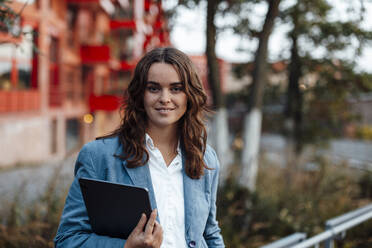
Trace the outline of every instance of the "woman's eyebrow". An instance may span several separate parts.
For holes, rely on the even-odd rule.
[[[183,82],[176,82],[169,84],[172,86],[177,86],[182,85],[183,87]]]
[[[148,84],[161,85],[159,83],[152,81],[147,81],[146,84]]]
[[[183,84],[183,82],[174,82],[169,84],[172,86],[184,85]],[[147,81],[146,84],[160,85],[161,84],[153,81]]]

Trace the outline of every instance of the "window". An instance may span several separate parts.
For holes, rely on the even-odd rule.
[[[0,44],[0,90],[8,90],[27,89],[31,88],[31,76],[33,68],[32,64],[32,60],[34,56],[34,50],[35,46],[33,41],[34,39],[34,32],[32,26],[26,26],[21,29],[25,33],[19,43],[6,43]]]
[[[67,33],[67,43],[69,47],[74,48],[75,48],[75,29],[76,27],[78,10],[76,6],[68,6],[67,13],[67,17],[66,15],[67,20],[67,24],[68,28]]]
[[[68,153],[79,148],[80,142],[80,123],[78,119],[74,118],[72,119],[68,119],[66,123],[66,152]]]
[[[52,37],[50,45],[50,58],[49,62],[50,66],[49,70],[50,74],[49,73],[50,77],[49,79],[50,83],[49,95],[50,93],[50,105],[53,106],[60,106],[62,103],[60,88],[59,71],[59,41],[56,37]]]
[[[118,1],[120,6],[117,6],[112,16],[113,19],[118,19],[116,20],[125,19],[134,19],[133,6],[133,1],[127,0],[120,0]]]
[[[124,92],[124,90],[126,90],[129,84],[131,78],[132,72],[130,71],[117,71],[119,72],[115,72],[111,73],[110,82],[110,89],[109,94],[117,95],[122,96]]]
[[[111,57],[118,59],[120,61],[125,61],[129,62],[133,59],[134,41],[134,35],[132,30],[130,29],[118,29],[112,31],[112,44],[110,44],[111,50]]]

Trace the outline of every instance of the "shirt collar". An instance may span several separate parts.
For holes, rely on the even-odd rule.
[[[154,149],[155,147],[152,139],[146,132],[145,134],[145,138],[146,146],[151,149]]]
[[[148,133],[145,133],[145,138],[146,146],[150,149],[155,149],[155,147],[152,139]],[[181,154],[181,149],[180,142],[178,139],[177,152],[180,156]]]

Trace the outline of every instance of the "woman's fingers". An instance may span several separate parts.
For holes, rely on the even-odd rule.
[[[145,231],[145,235],[147,236],[152,235],[154,228],[155,223],[157,214],[157,209],[154,209],[151,214],[149,219],[146,225]]]
[[[156,221],[155,221],[153,233],[153,241],[154,239],[153,243],[155,247],[160,247],[161,243],[162,245],[163,237],[163,231],[161,225]]]
[[[163,233],[161,225],[156,221],[157,211],[156,209],[152,211],[146,225],[146,215],[142,214],[141,218],[136,226],[128,238],[126,243],[126,247],[160,247],[163,237]],[[145,231],[143,231],[145,226]]]
[[[154,226],[153,234],[156,239],[156,237],[160,237],[162,238],[163,231],[161,226],[156,220]]]
[[[142,232],[146,223],[146,219],[147,219],[146,215],[143,213],[141,216],[141,217],[137,225],[133,230],[132,232],[134,233],[138,233],[137,234]]]

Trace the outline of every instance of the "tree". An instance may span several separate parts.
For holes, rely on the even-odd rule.
[[[259,42],[254,61],[254,68],[252,76],[252,88],[250,96],[249,112],[245,118],[244,131],[244,146],[242,154],[242,166],[239,181],[240,184],[247,187],[250,191],[255,191],[255,187],[258,168],[258,156],[262,117],[262,107],[263,91],[266,79],[267,55],[269,37],[271,35],[275,20],[279,13],[279,6],[280,0],[268,0],[268,9],[262,29],[258,35]]]
[[[287,135],[288,161],[290,167],[296,168],[297,156],[301,153],[304,143],[315,141],[315,137],[320,135],[325,138],[321,133],[326,125],[321,126],[315,125],[314,120],[302,121],[308,116],[316,117],[314,108],[308,108],[309,104],[313,105],[327,95],[332,98],[332,102],[325,103],[319,110],[323,110],[328,113],[319,118],[319,123],[323,123],[331,118],[337,119],[331,129],[338,130],[346,120],[350,120],[351,116],[346,103],[347,97],[359,87],[354,82],[345,79],[361,77],[353,70],[354,64],[346,59],[337,58],[337,53],[352,48],[352,43],[358,43],[354,48],[354,53],[357,57],[364,45],[371,41],[372,33],[361,28],[360,22],[365,14],[364,4],[359,5],[360,9],[352,9],[349,13],[350,17],[347,21],[339,20],[329,21],[330,12],[336,7],[323,0],[314,1],[298,1],[282,13],[282,19],[284,23],[290,23],[292,28],[287,34],[291,44],[288,71],[288,82],[287,98],[284,115],[286,119],[283,132]],[[313,87],[305,84],[305,77],[311,74],[316,75],[318,78]],[[344,113],[329,113],[330,108],[335,107],[336,103]],[[314,50],[322,48],[327,52],[321,56],[314,57]],[[350,1],[350,7],[355,6],[355,2]],[[313,95],[317,97],[308,97],[307,102],[304,97]],[[360,17],[353,20],[352,15]],[[310,132],[314,135],[304,135]],[[310,130],[315,127],[319,130]],[[320,87],[324,91],[319,91]]]
[[[7,0],[0,0],[0,32],[4,32],[9,34],[14,37],[18,37],[22,34],[20,24],[20,17],[22,12],[26,6],[27,2],[25,3],[19,13],[16,13],[9,4],[13,1]]]
[[[318,0],[314,1],[297,1],[293,3],[286,2],[286,6],[280,13],[282,24],[292,27],[287,36],[291,44],[288,60],[288,89],[284,115],[286,120],[283,126],[288,139],[289,154],[299,154],[305,142],[313,142],[318,135],[312,135],[317,132],[333,132],[340,130],[339,126],[352,118],[351,113],[347,112],[346,100],[350,92],[357,91],[356,85],[346,79],[355,78],[365,89],[369,76],[356,73],[350,60],[337,58],[337,53],[344,51],[357,41],[358,43],[355,49],[355,57],[359,54],[363,46],[369,41],[371,36],[370,32],[362,29],[360,23],[365,13],[363,4],[361,3],[359,13],[356,7],[349,12],[350,16],[359,16],[359,18],[350,19],[346,21],[330,21],[328,17],[333,7],[327,1]],[[254,180],[258,167],[254,166],[258,151],[258,144],[260,129],[261,112],[252,112],[255,101],[259,107],[262,103],[262,93],[253,82],[251,87],[249,108],[251,116],[246,118],[244,139],[245,143],[242,159],[244,166],[241,175],[241,185],[250,184],[249,188],[254,189]],[[320,114],[315,108],[310,107],[310,103],[314,106],[318,102],[317,95],[321,97],[320,90],[314,90],[322,85],[323,90],[326,85],[330,86],[334,95],[333,99],[337,99],[337,104],[326,104],[321,108],[330,114],[318,119],[318,123],[310,120],[308,116],[314,117]],[[250,26],[249,20],[240,17],[240,23],[234,28],[238,33],[257,37],[260,32]],[[257,66],[261,67],[257,61],[258,50],[263,49],[259,46],[255,55],[254,68],[252,75],[253,81],[257,81]],[[317,75],[317,81],[314,88],[307,87],[308,76]],[[326,52],[323,56],[319,57],[319,54],[313,52],[321,46]],[[343,114],[331,114],[332,109],[343,109]],[[321,126],[315,124],[324,123],[325,119],[334,124]],[[331,86],[337,84],[344,87],[342,91]],[[289,164],[296,164],[296,157],[293,161],[289,160]],[[255,131],[248,127],[256,127]],[[246,1],[252,3],[261,1]],[[350,6],[356,6],[354,1]]]

